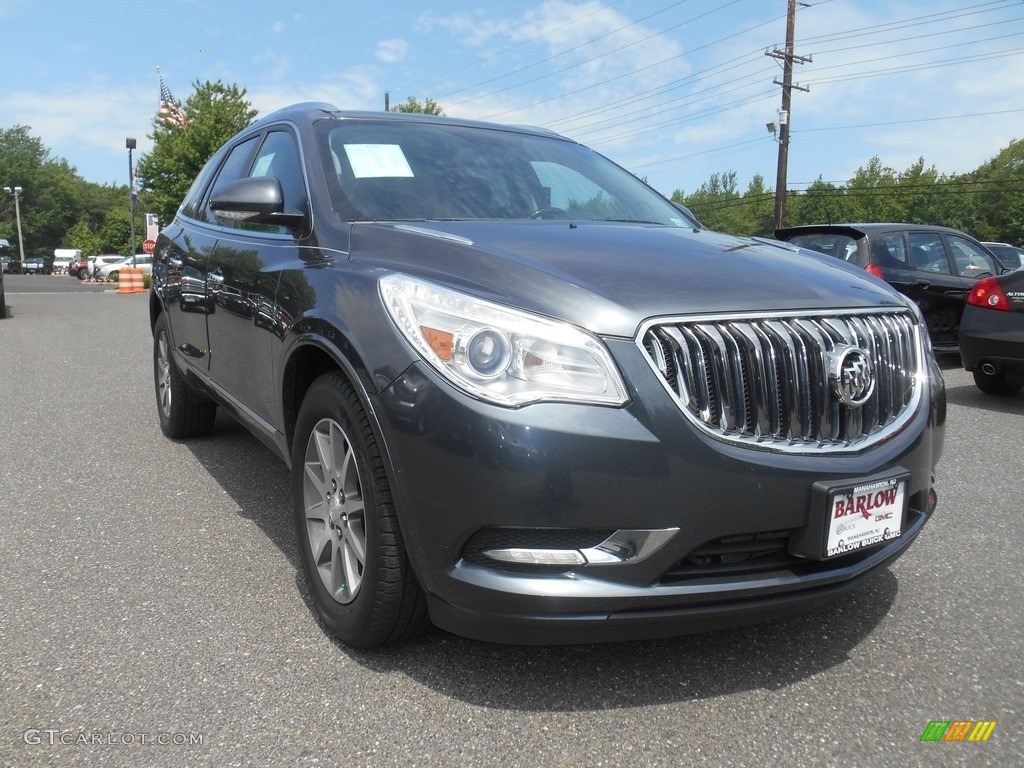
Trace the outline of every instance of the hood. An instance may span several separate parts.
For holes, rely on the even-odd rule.
[[[737,238],[704,230],[603,222],[527,221],[363,223],[351,225],[350,260],[414,275],[505,304],[568,321],[602,335],[633,337],[642,321],[653,317],[713,313],[906,306],[896,292],[866,272],[820,254],[769,241]]]

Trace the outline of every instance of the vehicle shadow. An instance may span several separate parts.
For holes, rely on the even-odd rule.
[[[571,646],[521,646],[489,644],[464,639],[433,628],[412,641],[372,652],[360,652],[340,644],[317,619],[317,626],[340,653],[374,674],[401,673],[444,696],[489,708],[531,711],[594,711],[706,699],[755,689],[778,690],[844,663],[889,612],[898,592],[898,579],[888,570],[860,588],[819,609],[803,615],[740,628],[660,640]],[[231,417],[219,413],[215,431],[206,438],[186,442],[189,450],[239,507],[241,515],[253,521],[295,569],[296,589],[312,616],[316,616],[301,569],[292,525],[289,474],[284,464]]]
[[[286,465],[237,421],[219,409],[214,429],[208,436],[183,443],[210,475],[238,506],[241,515],[255,523],[296,569],[301,567],[295,542],[291,510],[290,476]]]
[[[460,638],[435,629],[411,643],[364,654],[335,643],[357,663],[376,673],[399,671],[440,694],[482,707],[528,711],[586,711],[627,708],[706,699],[752,690],[779,690],[844,663],[887,614],[898,592],[898,579],[888,570],[868,584],[822,608],[800,616],[740,628],[660,640],[572,646],[520,646],[487,644]]]

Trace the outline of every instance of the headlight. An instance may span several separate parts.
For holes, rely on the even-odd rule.
[[[436,371],[458,388],[481,399],[507,407],[545,400],[621,405],[627,401],[625,387],[605,346],[595,337],[571,325],[478,299],[440,286],[403,275],[391,275],[380,279],[379,288],[385,309],[401,333]]]

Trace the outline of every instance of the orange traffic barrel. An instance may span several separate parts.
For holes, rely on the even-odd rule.
[[[144,291],[143,270],[138,267],[124,267],[119,270],[118,279],[119,285],[118,292],[122,294],[135,293]]]

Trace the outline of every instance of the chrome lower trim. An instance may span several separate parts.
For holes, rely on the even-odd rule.
[[[591,565],[620,565],[634,563],[644,560],[666,544],[680,530],[676,527],[661,529],[618,530],[597,546],[584,549],[561,549],[517,547],[488,549],[481,552],[485,556],[498,562],[528,565],[569,567]]]

